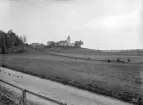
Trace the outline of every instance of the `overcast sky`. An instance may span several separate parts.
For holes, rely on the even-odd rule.
[[[37,42],[46,44],[46,42],[51,40],[55,41],[64,40],[69,34],[73,42],[76,40],[81,40],[85,43],[83,47],[95,49],[132,49],[143,48],[143,40],[142,33],[143,27],[141,27],[142,23],[141,13],[142,9],[142,0],[0,0],[0,29],[6,32],[11,29],[20,35],[26,35],[28,43]]]

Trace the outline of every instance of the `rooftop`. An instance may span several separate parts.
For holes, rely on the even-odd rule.
[[[68,43],[66,42],[68,41],[65,40],[57,42],[58,43]]]

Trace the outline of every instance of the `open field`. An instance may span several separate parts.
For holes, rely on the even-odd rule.
[[[6,67],[11,68],[16,70],[45,78],[59,82],[65,84],[74,86],[91,91],[101,94],[114,97],[122,100],[130,102],[134,99],[136,99],[140,96],[139,100],[142,100],[143,87],[142,84],[143,84],[142,75],[143,69],[142,71],[143,65],[143,64],[138,63],[140,64],[116,63],[108,63],[100,61],[88,61],[80,59],[74,59],[63,57],[57,56],[53,56],[49,54],[23,54],[19,55],[7,55],[3,56],[4,60],[4,64]],[[140,60],[140,56],[136,59]],[[3,63],[1,62],[0,62],[1,65]]]
[[[47,53],[58,56],[68,57],[69,58],[80,59],[89,60],[100,61],[104,61],[105,62],[106,60],[106,63],[108,59],[109,60],[112,62],[117,62],[117,58],[119,58],[122,62],[127,63],[128,63],[128,58],[131,62],[129,63],[143,63],[143,56],[139,56],[135,55],[134,56],[130,55],[115,55],[117,54],[111,55],[112,54],[108,55],[103,54],[103,55],[98,54],[94,55],[96,54],[92,55],[85,55],[81,54],[67,53],[61,53],[55,52],[47,51]]]
[[[62,48],[58,47],[60,48],[56,48],[52,47],[54,48],[48,48],[47,50],[49,51],[61,53],[77,54],[80,55],[78,54],[83,55],[109,55],[107,56],[111,55],[115,55],[120,56],[118,55],[129,56],[143,56],[143,50],[120,50],[120,52],[116,52],[108,51],[105,52],[101,50],[96,50],[84,48]]]
[[[110,97],[102,95],[101,95],[91,92],[81,89],[76,88],[68,85],[66,85],[56,82],[47,79],[43,79],[35,76],[29,75],[22,73],[9,69],[1,67],[0,68],[1,70],[0,75],[0,79],[2,79],[7,82],[20,87],[29,91],[35,92],[37,94],[42,95],[49,98],[65,103],[67,103],[67,105],[134,105],[131,103],[123,102],[123,101]],[[38,104],[39,102],[39,105],[51,105],[55,104],[48,101],[34,96],[27,93],[26,96],[26,100],[33,101]],[[17,93],[22,93],[15,88],[9,87],[10,89],[11,90]],[[5,85],[4,85],[4,86],[8,87]],[[3,84],[2,85],[3,87]]]

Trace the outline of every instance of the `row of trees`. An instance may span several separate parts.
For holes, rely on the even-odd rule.
[[[75,47],[78,47],[76,48],[80,47],[82,47],[80,46],[84,44],[83,43],[80,39],[80,41],[75,41]]]
[[[25,36],[23,37],[19,36],[11,30],[10,30],[6,33],[2,31],[0,31],[0,48],[3,54],[7,53],[6,52],[6,50],[15,48],[16,46],[23,45],[26,41],[26,37]]]
[[[85,44],[80,40],[81,41],[75,41],[74,46],[73,47],[77,48],[81,48],[81,45]],[[48,41],[47,44],[48,47],[54,47],[59,44],[53,41]]]

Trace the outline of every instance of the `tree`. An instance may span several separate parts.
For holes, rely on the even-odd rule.
[[[27,39],[26,36],[20,36],[20,40],[21,39],[23,43],[26,43]]]
[[[129,60],[128,58],[128,63],[131,62],[130,58]]]
[[[2,54],[5,54],[6,45],[5,41],[5,37],[6,33],[0,30],[0,48],[2,52]]]
[[[19,37],[19,36],[15,34],[17,33],[15,33],[11,30],[9,30],[7,34],[6,32],[6,47],[8,48],[12,48],[16,46],[21,44],[22,42]]]
[[[21,46],[23,43],[24,42],[25,44],[26,40],[26,39],[25,35],[22,39],[17,35],[16,36],[16,32],[15,34],[12,30],[10,30],[6,33],[2,31],[0,31],[0,48],[2,49],[2,53],[6,53],[7,49],[9,49],[11,53],[12,49],[14,49],[16,46],[21,45],[19,46],[23,49],[23,46]]]
[[[2,47],[5,43],[5,39],[4,36],[5,38],[5,33],[1,31],[0,32],[0,48],[2,48]]]
[[[20,45],[23,43],[23,42],[18,35],[16,35],[16,39],[15,46]]]
[[[26,36],[24,36],[23,41],[25,44],[27,40]]]
[[[122,61],[118,58],[117,57],[117,62],[121,62]]]
[[[3,34],[0,39],[0,47],[2,50],[2,54],[5,54],[6,45],[5,42],[5,36]]]
[[[83,42],[81,40],[79,41],[75,41],[75,47],[80,48],[81,46],[82,44],[83,46]]]
[[[111,61],[109,58],[107,62],[110,63]]]
[[[53,41],[48,41],[47,44],[48,47],[53,47],[57,44]]]

